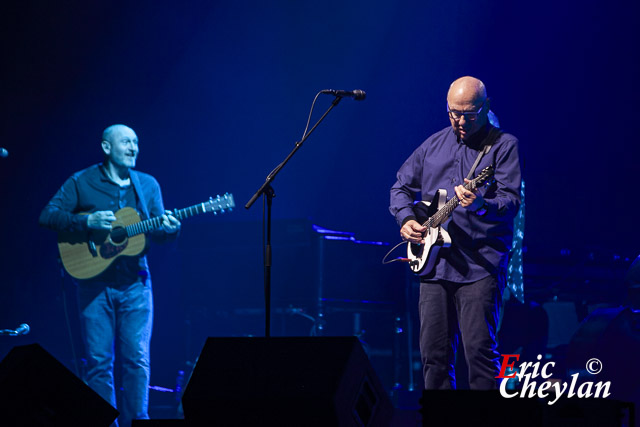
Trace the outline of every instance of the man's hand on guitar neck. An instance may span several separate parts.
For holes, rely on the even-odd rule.
[[[457,185],[454,189],[462,207],[471,211],[474,212],[481,208],[484,204],[484,198],[479,194],[477,189],[470,190],[466,189],[463,185]],[[466,183],[472,182],[465,178],[464,181]]]
[[[180,230],[181,222],[175,217],[171,211],[165,209],[165,214],[162,215],[163,222],[162,225],[163,229],[169,234],[173,234]]]
[[[111,230],[113,221],[117,219],[113,211],[98,211],[88,215],[87,223],[88,229],[103,230]],[[169,234],[177,233],[181,226],[181,222],[175,217],[171,211],[166,210],[162,217],[162,228]]]
[[[112,211],[98,211],[88,215],[87,224],[89,229],[105,230],[109,230],[112,228],[111,223],[117,219]]]
[[[401,236],[403,240],[408,241],[412,243],[419,244],[424,244],[424,238],[423,234],[427,228],[421,225],[417,221],[413,220],[408,220],[402,227],[400,231]]]

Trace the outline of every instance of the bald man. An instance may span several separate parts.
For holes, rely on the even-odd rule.
[[[150,374],[150,356],[149,352],[153,314],[151,280],[145,252],[137,256],[118,257],[103,273],[91,279],[77,281],[81,326],[86,349],[88,368],[85,380],[94,390],[116,408],[116,397],[114,383],[114,346],[119,349],[118,359],[122,367],[122,395],[119,422],[121,426],[131,426],[131,419],[148,419],[148,393]],[[94,230],[110,230],[117,211],[126,207],[135,208],[142,219],[162,216],[162,227],[148,234],[154,241],[161,242],[174,239],[180,227],[180,222],[164,209],[159,183],[152,176],[134,170],[139,150],[137,134],[126,125],[116,124],[104,129],[101,144],[104,161],[74,174],[67,180],[45,207],[40,216],[40,225],[59,232],[90,232]]]
[[[425,389],[455,389],[455,353],[461,341],[468,368],[469,387],[473,389],[493,389],[498,386],[495,377],[498,373],[497,327],[502,295],[506,282],[506,270],[513,234],[513,221],[520,205],[521,174],[518,141],[515,137],[492,126],[488,119],[490,103],[484,84],[476,78],[467,76],[458,79],[451,84],[447,96],[448,113],[450,125],[426,139],[411,155],[399,169],[396,183],[391,187],[390,210],[399,225],[402,239],[414,244],[424,244],[426,227],[422,226],[426,218],[419,218],[416,200],[430,201],[439,189],[446,189],[448,198],[456,196],[462,205],[454,210],[445,226],[451,241],[450,246],[440,249],[433,268],[421,271],[419,304],[420,322],[420,346]],[[472,178],[489,165],[495,167],[495,181],[486,187],[474,190],[465,189],[466,178],[480,156]]]

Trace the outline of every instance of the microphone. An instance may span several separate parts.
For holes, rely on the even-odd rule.
[[[0,158],[4,158],[8,157],[9,153],[5,148],[0,147]]]
[[[356,89],[352,91],[326,89],[321,91],[321,93],[326,94],[330,94],[340,98],[347,97],[353,97],[356,101],[364,100],[367,94],[362,90]]]
[[[19,325],[14,332],[14,335],[25,335],[29,333],[30,329],[29,325],[25,323],[24,323],[20,325]]]

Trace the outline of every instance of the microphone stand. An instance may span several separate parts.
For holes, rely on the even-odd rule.
[[[275,193],[271,184],[277,175],[293,156],[301,147],[310,135],[329,113],[340,101],[342,97],[336,96],[331,105],[327,110],[309,131],[303,137],[300,141],[296,142],[295,146],[283,162],[278,165],[267,177],[265,181],[244,207],[248,209],[252,206],[261,194],[266,199],[267,211],[266,238],[264,252],[264,287],[265,309],[265,337],[270,337],[271,293],[271,262],[272,258],[271,237],[272,209],[272,201],[275,196]],[[263,231],[265,226],[263,217]]]

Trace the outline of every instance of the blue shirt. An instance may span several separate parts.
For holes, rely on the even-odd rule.
[[[461,283],[475,282],[489,275],[497,275],[506,268],[513,235],[513,221],[520,205],[521,165],[517,138],[507,133],[502,133],[481,160],[475,172],[474,177],[484,168],[492,164],[495,169],[495,182],[488,187],[479,189],[488,206],[486,215],[480,216],[461,207],[455,209],[446,225],[452,241],[450,247],[440,249],[438,262],[433,270],[421,279],[446,280]],[[477,157],[482,143],[492,126],[488,125],[485,129],[480,130],[466,141],[459,142],[452,128],[448,127],[432,135],[417,148],[399,169],[396,183],[392,186],[390,196],[390,211],[400,226],[414,218],[413,207],[415,200],[420,197],[430,202],[438,189],[446,189],[448,200],[455,195],[454,187],[462,184]]]
[[[132,186],[121,187],[108,178],[101,163],[72,174],[60,188],[42,211],[39,220],[41,226],[57,231],[79,232],[89,230],[87,224],[88,216],[79,213],[92,213],[98,211],[116,211],[125,207],[135,208],[143,220],[161,215],[165,212],[160,187],[156,179],[145,173],[129,170]],[[146,256],[142,254],[136,257],[120,257],[103,273],[91,281],[120,285],[132,283],[139,279],[144,280],[150,276]],[[177,233],[168,234],[162,230],[155,230],[149,234],[156,242],[175,238]]]

